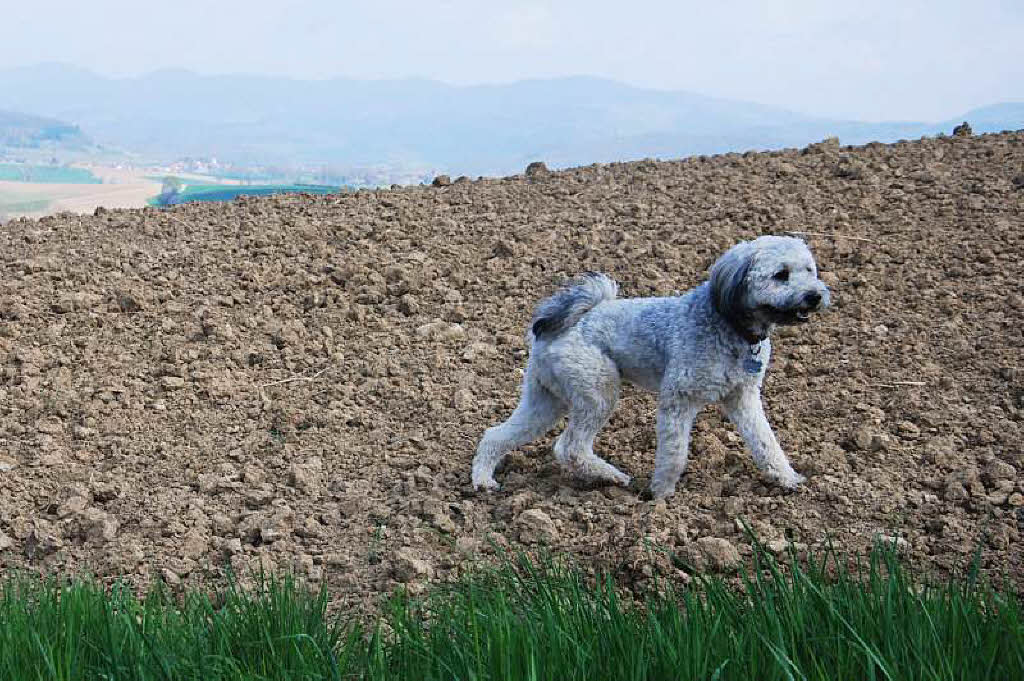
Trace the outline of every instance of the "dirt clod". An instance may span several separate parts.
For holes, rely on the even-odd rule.
[[[525,175],[529,178],[535,178],[549,175],[550,173],[545,163],[541,161],[535,161],[528,164],[525,170]]]
[[[715,537],[701,537],[696,540],[698,548],[706,560],[709,568],[714,571],[723,572],[732,570],[739,566],[741,559],[739,552],[733,544],[727,539]]]
[[[548,514],[538,509],[529,509],[521,513],[516,519],[515,523],[518,528],[519,539],[525,543],[531,544],[536,543],[550,544],[558,537],[558,530],[554,522]]]
[[[396,552],[393,562],[394,577],[400,582],[407,583],[423,578],[429,578],[434,574],[434,570],[428,562],[420,557],[415,551],[407,547],[403,547]]]
[[[953,135],[957,137],[969,137],[973,135],[973,131],[969,123],[965,121],[960,124],[954,127],[953,131]]]

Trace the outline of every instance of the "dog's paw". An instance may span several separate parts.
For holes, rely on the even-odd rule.
[[[791,491],[795,490],[806,481],[806,477],[794,471],[790,471],[776,477],[775,482],[781,487],[786,490]]]
[[[569,462],[566,469],[570,476],[591,484],[611,484],[628,487],[631,481],[631,477],[600,457],[592,454],[591,455]]]
[[[475,491],[482,492],[495,492],[500,489],[500,485],[492,478],[484,478],[486,479],[473,480],[473,487]]]
[[[650,489],[650,499],[656,501],[665,499],[671,496],[676,492],[676,485],[658,484],[653,481],[649,489]]]

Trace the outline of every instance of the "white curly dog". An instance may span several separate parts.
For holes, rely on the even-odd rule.
[[[622,379],[658,393],[656,462],[650,490],[656,500],[671,495],[687,465],[690,434],[696,416],[707,403],[720,402],[750,448],[756,465],[767,477],[792,490],[806,479],[794,470],[771,429],[763,409],[760,390],[772,349],[768,338],[775,326],[801,323],[830,303],[830,291],[818,277],[816,264],[805,242],[792,237],[767,236],[734,245],[711,267],[709,280],[680,297],[617,299],[617,284],[605,274],[588,273],[538,304],[528,333],[531,349],[518,406],[506,422],[488,429],[480,442],[472,465],[472,482],[476,489],[497,490],[494,472],[508,452],[543,435],[568,413],[568,425],[553,447],[557,461],[569,474],[586,479],[628,485],[631,478],[593,452],[594,439],[616,406]]]

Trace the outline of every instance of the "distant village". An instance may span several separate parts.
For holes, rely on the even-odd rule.
[[[61,168],[108,169],[154,176],[204,176],[212,179],[244,184],[258,184],[279,183],[342,186],[361,188],[427,183],[441,171],[435,168],[412,168],[396,164],[367,167],[342,167],[335,164],[318,163],[266,164],[245,165],[224,161],[216,157],[185,157],[169,162],[138,159],[122,154],[67,153],[66,149],[43,154],[43,150],[0,146],[0,163],[16,170],[21,167],[22,171],[11,178],[27,182],[37,181],[36,175],[41,167]]]
[[[395,184],[417,184],[429,182],[439,171],[432,168],[411,169],[406,167],[385,165],[359,168],[343,168],[333,164],[243,165],[220,161],[217,157],[186,157],[164,165],[145,167],[155,174],[178,175],[193,174],[238,181],[244,184],[259,184],[283,182],[302,184],[357,187],[377,187]]]

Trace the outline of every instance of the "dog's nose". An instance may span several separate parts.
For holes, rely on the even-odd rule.
[[[817,292],[810,292],[805,295],[804,299],[805,303],[808,307],[815,308],[821,303],[822,299],[822,295]]]

